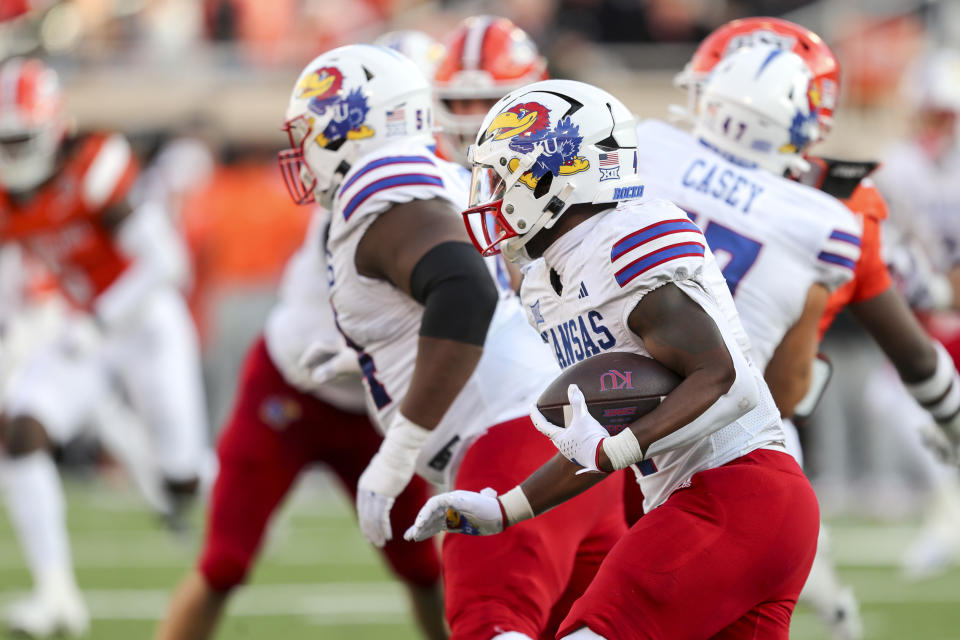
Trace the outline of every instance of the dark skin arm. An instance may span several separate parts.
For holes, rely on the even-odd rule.
[[[951,304],[953,310],[960,310],[960,266],[953,266],[948,273],[948,279],[952,287],[953,294]]]
[[[874,339],[897,370],[902,380],[908,384],[922,381],[932,376],[936,369],[937,355],[928,336],[899,293],[892,286],[884,292],[868,300],[848,306],[857,319]]]
[[[107,208],[100,214],[100,225],[114,236],[117,232],[122,224],[132,212],[132,208],[126,201],[122,201]]]
[[[521,485],[534,513],[538,515],[578,495],[608,477],[608,474],[592,473],[576,474],[582,468],[558,453],[529,476]]]
[[[694,420],[731,388],[736,376],[734,365],[718,328],[711,317],[695,302],[673,284],[667,284],[651,292],[641,299],[628,318],[630,330],[642,339],[650,355],[683,378],[681,384],[663,400],[658,407],[633,423],[630,427],[643,450],[657,440],[676,431]],[[594,473],[574,474],[581,468],[558,454],[525,480],[521,486],[535,513],[539,514],[582,492],[608,476]],[[599,458],[601,471],[612,471],[612,467],[601,446]]]
[[[429,200],[395,205],[381,215],[370,225],[357,247],[355,262],[360,275],[387,281],[409,296],[411,276],[420,259],[431,249],[444,242],[459,241],[470,244],[459,216],[451,214],[452,206],[443,201]],[[476,367],[482,354],[482,347],[452,340],[420,336],[415,365],[409,389],[400,410],[405,417],[423,428],[432,429],[438,424]]]
[[[719,329],[709,315],[695,302],[673,284],[667,284],[646,295],[628,317],[628,325],[632,332],[641,337],[647,350],[653,358],[682,377],[683,381],[676,389],[665,397],[658,407],[633,423],[630,427],[644,451],[654,442],[678,430],[698,417],[730,389],[736,377],[735,367]],[[601,449],[601,469],[608,471],[612,469]]]
[[[815,284],[809,289],[801,317],[787,333],[779,344],[766,368],[765,378],[782,417],[788,418],[793,415],[794,408],[803,399],[810,387],[813,360],[816,356],[819,339],[819,324],[829,296],[827,289],[821,285]]]

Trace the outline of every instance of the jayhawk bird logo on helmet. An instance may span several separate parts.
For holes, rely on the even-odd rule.
[[[580,134],[579,127],[568,118],[561,119],[554,128],[550,126],[550,113],[546,106],[536,102],[528,102],[515,105],[497,115],[487,129],[486,134],[494,140],[509,139],[508,147],[519,154],[539,153],[533,166],[520,178],[520,182],[533,190],[538,182],[548,172],[555,176],[579,173],[589,168],[589,160],[578,155],[583,138]],[[509,169],[514,172],[520,161],[515,158],[510,161]]]
[[[811,81],[807,93],[807,102],[808,110],[806,114],[799,110],[795,113],[789,130],[790,142],[780,148],[780,152],[796,153],[803,149],[818,135],[817,126],[819,119],[821,96],[819,89],[815,81]]]
[[[343,85],[344,80],[342,72],[334,66],[324,66],[305,76],[297,85],[298,98],[309,98],[309,110],[319,116],[326,115],[327,110],[332,110],[332,116],[328,124],[314,140],[322,147],[327,147],[331,142],[342,139],[355,140],[373,137],[375,130],[364,123],[369,112],[367,98],[360,87],[356,87],[344,96]]]

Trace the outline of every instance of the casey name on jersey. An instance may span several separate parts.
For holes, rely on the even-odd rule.
[[[604,324],[603,316],[595,309],[550,327],[541,329],[540,334],[543,342],[554,347],[555,356],[560,367],[564,368],[610,349],[616,345],[616,339]],[[539,312],[539,301],[530,307],[539,326],[543,319]]]
[[[739,209],[744,213],[748,213],[755,199],[763,190],[762,186],[728,168],[718,171],[718,164],[709,162],[701,158],[696,158],[683,174],[682,183],[684,187],[692,188],[699,192],[704,193],[732,207]]]

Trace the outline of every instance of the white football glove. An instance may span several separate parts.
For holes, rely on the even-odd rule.
[[[946,464],[960,466],[960,413],[951,420],[941,423],[936,426],[930,425],[928,429],[921,428],[921,436],[925,444]]]
[[[390,511],[395,501],[395,497],[382,495],[370,490],[358,488],[356,507],[359,524],[364,537],[375,546],[382,548],[392,537],[392,530],[390,520]]]
[[[314,385],[320,386],[327,383],[341,381],[361,373],[356,352],[348,348],[331,345],[329,341],[321,341],[310,344],[298,361],[299,367],[308,371],[308,377]]]
[[[530,416],[535,426],[541,433],[550,438],[558,450],[568,459],[583,468],[578,474],[590,471],[601,471],[597,466],[597,454],[602,441],[609,437],[608,431],[594,418],[590,415],[582,393],[576,384],[571,384],[568,388],[568,397],[572,411],[572,419],[566,428],[552,424],[537,408],[535,403],[531,408]]]
[[[404,534],[404,538],[409,541],[420,541],[425,540],[443,531],[454,532],[469,535],[492,535],[502,532],[504,528],[503,512],[495,490],[486,487],[479,493],[470,491],[458,490],[437,495],[429,499],[419,512],[414,523]]]
[[[404,489],[414,475],[417,456],[432,432],[415,424],[398,412],[378,451],[370,461],[359,479],[356,505],[360,528],[367,540],[376,546],[381,547],[392,538],[389,514],[395,499]]]

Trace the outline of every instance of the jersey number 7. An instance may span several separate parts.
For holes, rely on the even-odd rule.
[[[756,261],[763,246],[760,242],[747,237],[717,222],[710,221],[704,230],[704,234],[708,245],[712,251],[726,253],[729,257],[728,261],[722,268],[722,274],[732,295],[735,295],[739,283]],[[691,220],[696,223],[699,215],[689,210],[685,210]]]

